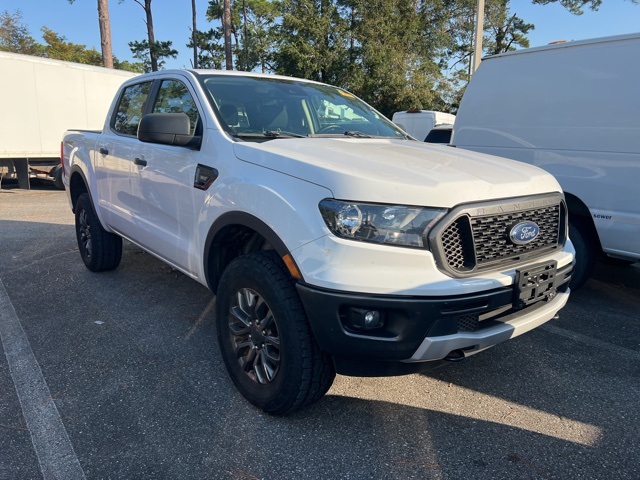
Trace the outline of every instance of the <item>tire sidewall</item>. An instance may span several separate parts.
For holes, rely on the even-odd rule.
[[[80,218],[83,212],[86,212],[86,220],[91,232],[91,240],[93,244],[96,240],[97,231],[96,226],[97,218],[93,210],[88,194],[85,193],[80,195],[77,201],[75,211],[75,218],[76,236],[79,250],[81,257],[87,268],[94,270],[96,266],[96,256],[94,253],[89,257],[83,244],[82,245],[80,230]],[[93,245],[93,249],[95,252],[95,245]]]
[[[303,348],[296,323],[302,319],[294,317],[301,314],[300,310],[290,308],[282,299],[291,300],[289,289],[293,289],[296,296],[295,288],[290,280],[284,275],[273,276],[273,272],[260,263],[255,261],[256,255],[237,258],[233,261],[222,276],[216,300],[216,325],[221,352],[229,373],[238,390],[252,403],[268,411],[278,410],[285,403],[290,402],[292,393],[298,390],[298,386],[302,380],[303,368]],[[278,372],[274,380],[264,385],[252,380],[241,368],[234,353],[229,330],[229,310],[235,295],[242,288],[252,289],[262,297],[270,309],[276,322],[280,344],[280,364]],[[265,255],[265,259],[270,257]]]
[[[93,272],[101,272],[116,269],[120,263],[122,255],[123,242],[121,237],[114,233],[107,232],[102,225],[93,206],[89,193],[86,192],[81,194],[76,202],[75,211],[75,225],[77,242],[81,257],[86,267]],[[92,250],[91,257],[89,258],[81,240],[80,229],[80,218],[85,211],[86,213],[86,220],[91,234]]]

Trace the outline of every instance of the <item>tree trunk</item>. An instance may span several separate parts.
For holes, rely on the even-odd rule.
[[[243,34],[244,58],[244,70],[247,71],[249,70],[248,65],[248,53],[247,49],[248,47],[247,42],[248,44],[247,29],[247,22],[246,5],[245,0],[243,0],[242,4],[243,14],[243,30],[244,36]]]
[[[148,36],[150,54],[151,66],[151,71],[158,71],[158,61],[156,49],[152,15],[151,8],[151,4],[152,0],[145,0],[145,4],[144,8],[146,15],[146,20]]]
[[[193,53],[193,68],[196,69],[198,68],[198,57],[197,34],[196,11],[196,0],[192,0],[192,31]]]
[[[230,0],[224,0],[223,5],[223,29],[225,48],[226,70],[233,70],[232,42],[231,35],[231,11]]]
[[[108,0],[98,0],[98,12],[100,32],[102,57],[104,67],[109,68],[114,68],[113,57],[111,35],[110,21],[108,4]]]

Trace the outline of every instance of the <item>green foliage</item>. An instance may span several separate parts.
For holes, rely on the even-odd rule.
[[[370,102],[386,115],[391,116],[394,111],[416,108],[441,109],[443,101],[434,87],[440,78],[440,71],[433,59],[433,52],[424,40],[428,26],[426,22],[425,12],[421,3],[409,0],[371,1],[358,0],[349,2],[351,30],[354,39],[350,41],[351,75],[349,88],[355,93]]]
[[[361,97],[389,117],[394,111],[412,108],[444,108],[444,102],[436,87],[442,79],[438,66],[434,60],[437,50],[431,40],[437,36],[431,29],[429,8],[432,3],[412,0],[338,0],[298,0],[284,3],[278,52],[275,56],[275,69],[277,73],[302,77],[339,85]]]
[[[602,0],[532,0],[534,4],[547,5],[553,3],[558,3],[561,5],[571,13],[577,15],[583,15],[583,8],[587,7],[592,10],[597,11],[602,3]],[[636,5],[640,4],[640,0],[629,0]]]
[[[22,12],[18,9],[12,14],[5,10],[0,16],[0,50],[15,53],[30,55],[42,55],[42,48],[30,34],[28,29],[22,22]]]
[[[271,72],[325,82],[340,86],[359,96],[388,116],[396,111],[414,108],[455,111],[470,77],[470,62],[477,0],[233,0],[231,4],[231,41],[235,68],[239,70]],[[21,21],[21,12],[5,13],[0,18],[0,49],[100,65],[100,55],[94,50],[67,41],[64,37],[43,27],[44,45],[37,44]],[[484,54],[495,54],[530,46],[527,36],[535,27],[511,11],[510,0],[485,0]],[[132,0],[145,10],[148,40],[129,42],[132,55],[141,62],[114,61],[116,68],[139,72],[153,70],[151,56],[158,60],[157,67],[162,68],[165,58],[176,58],[178,53],[169,42],[156,41],[152,31],[151,0]],[[213,28],[195,32],[199,68],[223,68],[226,61],[222,25],[218,22]],[[559,3],[572,13],[579,14],[586,8],[597,10],[603,0],[531,0],[537,4]],[[207,21],[221,22],[224,0],[208,0]],[[193,48],[193,37],[186,46]]]
[[[529,48],[529,41],[525,36],[536,27],[532,24],[526,23],[515,14],[512,15],[509,10],[509,0],[499,0],[490,2],[485,12],[487,30],[491,33],[490,37],[484,43],[484,47],[487,54],[492,55],[514,50],[518,47],[525,48]]]
[[[114,56],[114,69],[129,71],[135,73],[144,73],[145,71],[143,63],[141,62],[120,61]]]
[[[440,4],[434,7],[434,20],[447,35],[441,38],[439,64],[447,80],[441,87],[444,96],[452,111],[456,110],[466,86],[470,78],[470,63],[473,52],[473,41],[475,20],[476,0],[439,0]],[[485,0],[485,14],[483,48],[484,54],[496,54],[530,46],[527,35],[535,26],[526,22],[510,11],[510,0]]]
[[[225,59],[224,47],[220,43],[222,36],[221,29],[211,29],[208,31],[196,31],[196,39],[198,50],[198,68],[203,69],[221,69]],[[193,50],[193,42],[192,37],[186,46]]]
[[[274,47],[277,40],[278,30],[277,21],[281,14],[281,2],[277,0],[245,0],[231,3],[231,31],[234,42],[235,65],[238,70],[251,71],[259,67],[264,72],[272,69]],[[222,0],[210,0],[206,14],[208,20],[222,20],[223,4]],[[222,39],[222,25],[217,30],[216,36],[218,40]]]
[[[367,101],[388,116],[399,109],[422,108],[450,111],[454,109],[469,78],[468,64],[471,53],[476,0],[302,0],[280,1],[258,0],[236,0],[232,5],[231,27],[236,68],[243,70],[257,69],[330,83],[346,88]],[[509,13],[509,0],[487,0],[485,52],[496,53],[528,46],[527,34],[534,26]],[[212,64],[217,67],[222,65],[221,27],[208,32],[217,61]],[[223,0],[209,0],[207,20],[222,20]]]
[[[45,56],[49,58],[98,66],[102,66],[102,55],[94,49],[89,49],[84,45],[68,42],[66,38],[49,29],[46,27],[42,27],[43,38],[46,44],[44,47]]]
[[[533,0],[533,3],[536,4],[545,5],[553,3],[559,3],[570,12],[577,15],[582,15],[584,7],[588,7],[592,10],[597,10],[601,4],[603,0]]]
[[[152,71],[152,67],[150,53],[150,45],[148,40],[144,40],[140,41],[133,41],[128,43],[131,51],[134,58],[140,60],[143,67],[144,72],[148,72]],[[178,54],[178,51],[172,48],[172,41],[157,41],[152,45],[158,61],[158,68],[162,68],[165,62],[162,58],[176,58]]]
[[[342,15],[335,1],[328,0],[294,0],[282,3],[282,21],[277,43],[277,51],[274,56],[276,73],[306,78],[342,86],[348,84],[347,79],[350,75],[350,69],[348,22]]]
[[[101,54],[94,49],[89,49],[85,45],[71,43],[63,36],[46,27],[41,28],[44,44],[38,43],[34,38],[30,36],[27,27],[21,22],[22,15],[19,10],[11,14],[6,11],[0,15],[0,50],[4,51],[79,63],[99,66],[103,65]],[[139,63],[126,61],[121,62],[114,58],[114,67],[117,69],[140,73],[144,71],[143,65]]]

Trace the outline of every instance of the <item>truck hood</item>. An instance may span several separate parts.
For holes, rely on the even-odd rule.
[[[560,191],[560,186],[550,174],[536,167],[515,161],[456,148],[398,139],[362,139],[346,138],[282,138],[259,143],[241,142],[234,144],[235,155],[241,160],[262,166],[324,187],[332,191],[335,198],[354,201],[430,206],[448,208],[460,203]]]

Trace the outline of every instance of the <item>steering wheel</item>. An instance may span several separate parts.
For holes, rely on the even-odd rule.
[[[344,133],[345,129],[346,130],[343,126],[335,124],[332,124],[320,129],[315,133],[319,134],[340,133]]]

